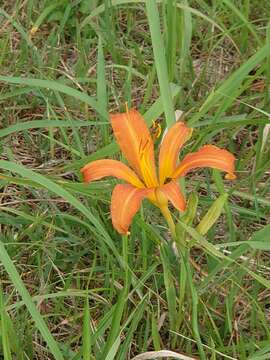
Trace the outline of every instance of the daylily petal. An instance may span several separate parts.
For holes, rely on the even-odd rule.
[[[127,234],[130,225],[134,216],[139,209],[142,201],[152,189],[139,189],[131,185],[125,184],[119,184],[115,186],[112,194],[111,205],[111,212],[112,222],[115,229],[121,234]]]
[[[184,196],[181,191],[179,185],[174,181],[169,182],[169,183],[159,187],[158,190],[162,192],[168,199],[173,205],[174,207],[180,211],[185,211],[186,205],[185,199]]]
[[[94,161],[86,165],[81,169],[85,182],[89,182],[100,179],[104,177],[111,176],[124,180],[129,183],[139,188],[144,188],[144,185],[137,176],[134,171],[124,164],[119,161],[115,160],[107,159],[100,160]]]
[[[208,167],[218,169],[227,172],[227,178],[233,179],[237,177],[234,174],[235,168],[234,164],[235,158],[230,152],[224,149],[221,149],[213,145],[205,145],[200,149],[196,152],[192,153],[186,155],[172,175],[171,178],[175,179],[181,176],[185,176],[188,171],[195,168]]]
[[[117,141],[124,155],[132,167],[141,177],[148,187],[153,187],[158,184],[155,167],[154,152],[154,145],[150,133],[142,116],[134,109],[130,109],[126,113],[110,114],[113,131]]]
[[[164,183],[167,177],[171,177],[172,174],[176,168],[180,150],[184,144],[190,137],[192,133],[192,129],[188,127],[182,122],[177,122],[169,129],[164,138],[161,144],[159,155],[159,179],[161,184],[165,184]]]

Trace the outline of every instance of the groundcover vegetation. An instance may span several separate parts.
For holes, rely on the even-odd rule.
[[[0,0],[0,184],[0,358],[10,360],[54,359],[61,360],[227,359],[270,360],[269,308],[270,304],[270,193],[269,88],[270,76],[270,4],[268,0],[46,0]]]

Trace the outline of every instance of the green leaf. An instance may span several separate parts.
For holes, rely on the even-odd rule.
[[[118,300],[114,309],[113,317],[112,320],[110,330],[107,341],[102,354],[103,358],[109,359],[112,360],[120,344],[121,322],[125,305],[126,305],[126,290],[124,287],[119,295],[119,296]]]
[[[26,78],[14,77],[4,76],[0,76],[0,81],[2,81],[14,84],[32,86],[30,87],[44,88],[52,90],[61,92],[83,102],[90,106],[100,114],[103,119],[107,120],[107,115],[106,110],[99,106],[98,102],[87,94],[83,92],[63,84],[58,81],[46,80],[40,79]]]
[[[89,305],[88,296],[85,300],[84,310],[83,321],[83,335],[82,333],[83,342],[82,346],[83,360],[91,360],[91,338],[90,319]]]
[[[48,347],[56,360],[64,360],[63,356],[58,346],[41,315],[38,311],[35,305],[22,280],[6,250],[4,245],[0,240],[0,260],[13,283],[15,288],[21,296],[27,308],[36,324],[37,327],[42,335],[48,346]]]
[[[3,137],[7,136],[13,133],[36,128],[52,128],[57,127],[61,128],[68,127],[84,127],[102,124],[106,124],[105,122],[83,121],[72,121],[72,122],[64,120],[34,120],[32,121],[27,121],[15,124],[0,130],[0,138]]]
[[[58,1],[52,4],[45,7],[38,17],[33,26],[30,32],[32,36],[33,35],[37,32],[39,28],[47,17],[52,13],[54,14],[56,12],[55,9],[60,6],[64,3],[64,0],[58,0]]]
[[[105,63],[103,47],[102,41],[100,37],[99,38],[98,44],[97,73],[97,101],[101,109],[102,108],[106,113],[108,98],[107,93],[106,78]],[[108,143],[109,135],[108,127],[106,125],[102,127],[103,143]],[[107,113],[107,117],[108,119],[108,115]]]
[[[240,267],[244,269],[247,272],[255,279],[264,286],[269,289],[270,287],[270,281],[261,276],[262,275],[257,274],[239,262],[237,262],[229,256],[226,256],[221,252],[217,249],[217,247],[210,243],[200,234],[194,229],[187,225],[182,222],[181,224],[183,227],[196,242],[197,244],[203,248],[206,252],[219,259],[227,260],[231,263],[235,263]]]
[[[11,349],[10,347],[9,336],[10,333],[8,327],[8,316],[5,309],[3,295],[2,289],[0,287],[0,311],[1,323],[0,321],[1,327],[1,334],[3,351],[5,360],[12,360]]]
[[[170,262],[166,254],[165,248],[163,244],[161,247],[161,258],[163,266],[163,270],[164,282],[166,291],[166,295],[168,304],[170,327],[172,330],[176,330],[177,311],[177,307],[176,300],[177,299],[175,286],[174,284],[174,280],[170,267]]]
[[[250,240],[246,242],[246,243],[254,249],[258,250],[262,250],[269,251],[270,249],[270,224],[269,224],[264,227],[264,228],[260,230],[255,232],[252,236]]]
[[[166,123],[168,128],[174,124],[175,120],[171,90],[170,90],[168,73],[163,42],[160,28],[158,8],[157,7],[156,0],[147,0],[146,3],[147,15],[150,29],[156,69],[159,82],[160,89],[162,101],[166,119]]]
[[[239,92],[239,88],[242,82],[252,69],[253,69],[263,60],[269,55],[270,47],[270,42],[262,47],[252,56],[238,69],[223,82],[217,89],[210,93],[201,107],[193,116],[188,123],[190,126],[196,123],[210,110],[216,105],[221,103],[220,107],[222,107],[221,99],[222,100],[226,101],[230,98],[230,103],[234,101],[236,95],[238,96],[246,88],[242,87],[242,91]],[[216,115],[213,120],[213,124],[217,120]],[[229,104],[228,102],[227,106],[228,108]]]
[[[69,192],[59,185],[53,181],[49,179],[44,176],[24,167],[24,166],[7,161],[3,160],[0,160],[0,168],[10,171],[14,172],[39,184],[50,191],[65,199],[73,206],[83,214],[85,215],[88,220],[92,223],[101,237],[109,247],[118,260],[122,263],[121,257],[117,251],[113,242],[111,238],[105,229],[99,221],[95,217],[88,208],[87,208],[77,199]]]

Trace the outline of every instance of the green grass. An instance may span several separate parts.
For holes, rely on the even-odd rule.
[[[257,360],[270,359],[269,302],[270,280],[269,242],[270,238],[270,180],[269,102],[270,64],[269,26],[270,4],[268,0],[202,0],[142,1],[128,0],[28,1],[14,0],[0,4],[0,250],[0,359],[127,360],[145,352],[155,351],[166,356],[184,354],[187,358]],[[158,119],[163,130],[173,124],[175,109],[184,111],[186,120],[195,130],[182,155],[209,143],[228,149],[237,156],[237,180],[228,183],[218,171],[194,171],[183,182],[189,205],[184,215],[173,212],[178,234],[188,237],[191,248],[183,250],[178,260],[173,253],[166,224],[158,211],[147,201],[134,220],[129,238],[119,236],[112,227],[109,212],[111,190],[117,181],[109,179],[84,186],[79,169],[87,162],[105,157],[120,158],[119,149],[113,138],[108,118],[109,111],[123,111],[126,102],[143,112],[148,125]]]

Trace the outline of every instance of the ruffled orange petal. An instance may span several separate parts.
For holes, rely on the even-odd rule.
[[[139,188],[144,188],[144,185],[137,176],[134,171],[124,164],[119,161],[115,160],[107,159],[100,160],[94,161],[86,165],[81,169],[85,182],[89,182],[100,179],[104,177],[111,176],[124,180],[129,183]]]
[[[181,191],[179,185],[174,181],[169,182],[169,183],[159,187],[158,190],[162,192],[173,205],[174,207],[180,211],[185,211],[186,205],[185,199],[184,196]]]
[[[172,174],[176,168],[180,150],[184,144],[190,137],[192,133],[192,129],[188,127],[182,122],[178,122],[172,126],[168,131],[165,136],[161,144],[159,155],[159,176],[160,184],[164,184],[167,178],[171,177]]]
[[[128,234],[128,230],[134,216],[139,209],[142,201],[152,189],[139,189],[131,185],[125,184],[119,184],[115,186],[112,194],[111,205],[111,212],[112,222],[115,229],[121,234]]]
[[[225,149],[221,149],[213,145],[205,145],[200,149],[196,152],[186,155],[172,175],[171,178],[177,178],[181,176],[186,176],[187,172],[195,168],[208,167],[218,169],[227,172],[227,178],[232,179],[236,178],[234,173],[235,169],[234,162],[235,164],[235,156]]]
[[[112,114],[110,115],[113,131],[121,150],[133,169],[137,172],[144,181],[147,187],[153,187],[158,185],[156,173],[154,155],[154,145],[150,133],[142,116],[134,109],[129,109],[126,113]]]

